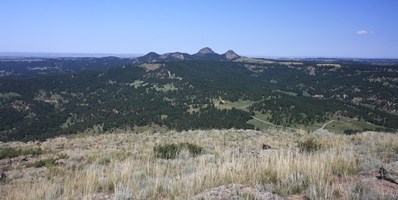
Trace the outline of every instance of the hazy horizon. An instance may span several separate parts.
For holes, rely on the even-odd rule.
[[[132,57],[136,57],[144,55],[145,54],[125,53],[93,53],[65,52],[0,52],[0,57],[51,57],[99,57],[103,57],[112,56],[124,58]]]
[[[83,53],[75,52],[77,53],[69,52],[0,52],[0,57],[25,57],[29,58],[30,57],[35,58],[33,57],[42,58],[51,58],[74,57],[110,57],[110,56],[122,58],[134,58],[138,57],[143,56],[148,53],[153,52],[157,53],[159,52],[153,51],[143,53]],[[318,58],[333,59],[391,59],[393,60],[398,59],[398,57],[344,57],[338,56],[334,57],[322,56],[278,56],[256,55],[240,55],[241,56],[256,58],[277,59],[314,59]],[[222,52],[214,52],[217,53],[222,54]],[[188,54],[194,54],[193,52]],[[170,52],[164,52],[167,53],[172,53]],[[180,52],[183,53],[188,53],[186,52]]]
[[[153,51],[161,54],[171,52],[184,52],[192,54],[206,46],[211,47],[216,53],[223,53],[230,49],[241,55],[253,57],[283,57],[292,58],[315,57],[338,58],[398,58],[398,26],[393,22],[398,16],[394,9],[398,7],[398,1],[345,1],[321,2],[313,0],[298,1],[208,1],[190,2],[175,0],[165,2],[159,1],[131,2],[127,1],[109,2],[86,1],[21,1],[0,2],[0,18],[3,19],[0,35],[0,52],[15,53],[87,54],[140,55]]]

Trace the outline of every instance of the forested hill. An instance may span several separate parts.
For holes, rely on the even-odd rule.
[[[106,57],[97,58],[95,57],[70,57],[50,58],[28,57],[0,57],[0,77],[12,77],[16,78],[23,77],[35,77],[44,75],[48,75],[77,72],[83,70],[103,70],[108,69],[114,67],[120,67],[131,64],[133,60],[132,58]]]
[[[300,128],[308,131],[330,120],[336,120],[336,128],[342,132],[351,133],[362,129],[385,130],[398,129],[397,103],[398,91],[398,64],[377,65],[364,62],[346,61],[304,60],[300,61],[255,59],[223,54],[218,55],[205,51],[196,55],[204,59],[160,59],[159,55],[153,53],[144,60],[139,58],[121,66],[94,70],[77,70],[72,72],[56,73],[48,75],[15,77],[7,76],[0,78],[0,140],[26,140],[43,139],[56,135],[78,133],[89,130],[100,133],[107,132],[118,129],[125,130],[133,130],[143,127],[181,130],[196,129],[217,129],[232,128],[243,129],[266,128],[261,121],[265,121],[275,125]],[[209,59],[204,58],[210,55]]]

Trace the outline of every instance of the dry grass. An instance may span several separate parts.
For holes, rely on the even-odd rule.
[[[353,176],[362,170],[373,169],[383,162],[395,161],[398,150],[398,135],[394,134],[368,132],[351,136],[328,134],[319,135],[291,134],[274,130],[266,132],[235,130],[215,130],[211,131],[194,131],[182,132],[127,134],[108,134],[92,136],[78,136],[67,138],[57,138],[41,143],[40,147],[48,154],[42,156],[53,157],[60,154],[69,155],[55,166],[42,167],[40,173],[19,176],[8,180],[0,185],[0,192],[2,199],[91,199],[101,193],[117,199],[187,199],[207,189],[231,183],[236,183],[264,188],[282,196],[297,194],[304,194],[311,199],[345,199],[350,197],[351,193],[344,190],[352,190],[340,186],[339,180]],[[203,147],[204,153],[193,158],[188,152],[181,152],[176,159],[162,159],[155,156],[153,149],[156,144],[179,143],[189,142]],[[23,147],[25,148],[39,146],[35,143],[5,143],[4,146]],[[25,166],[15,166],[7,171],[9,175],[15,172],[33,170]],[[302,152],[300,144],[307,144],[310,140],[317,148]],[[263,143],[278,148],[270,150],[260,150]]]

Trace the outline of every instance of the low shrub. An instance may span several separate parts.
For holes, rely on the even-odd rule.
[[[0,159],[8,158],[12,158],[25,155],[31,155],[35,156],[39,155],[43,153],[43,150],[40,148],[36,148],[26,149],[18,148],[8,147],[6,148],[0,148]]]
[[[69,156],[65,153],[60,153],[58,154],[57,155],[57,160],[62,159],[69,159]]]
[[[299,148],[301,152],[305,152],[309,153],[310,152],[314,152],[320,149],[322,146],[317,140],[316,138],[310,137],[298,142],[298,148]]]
[[[21,154],[20,150],[22,149],[10,148],[3,148],[1,149],[0,150],[0,159],[9,158],[17,157]]]
[[[190,143],[186,142],[188,143],[179,144],[183,146],[181,147],[186,147],[190,153],[191,155],[196,156],[202,154],[203,150],[203,147],[200,146],[195,144]]]
[[[102,158],[98,158],[96,161],[97,164],[102,165],[109,165],[107,164],[111,163],[111,159],[107,157],[100,157]]]
[[[34,168],[46,167],[48,168],[56,165],[56,161],[62,159],[67,159],[70,157],[67,154],[63,153],[59,154],[57,154],[57,157],[52,157],[40,160],[39,160],[28,165],[28,167],[36,167]]]
[[[50,167],[55,166],[57,159],[53,158],[49,158],[45,159],[39,160],[28,165],[28,167],[33,167],[37,168],[44,167]]]
[[[154,148],[155,156],[159,158],[168,159],[173,159],[178,155],[176,154],[180,151],[179,149],[179,145],[172,143],[173,144],[156,145]]]
[[[190,155],[195,156],[200,155],[203,151],[203,147],[202,147],[198,145],[186,142],[187,143],[180,143],[178,144],[172,143],[160,145],[156,145],[154,148],[154,152],[156,157],[166,159],[175,159],[177,155],[182,151],[180,150],[186,149],[189,151]]]

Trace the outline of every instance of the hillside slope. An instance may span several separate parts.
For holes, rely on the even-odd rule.
[[[233,198],[254,199],[280,198],[303,199],[393,199],[397,197],[398,185],[385,180],[377,179],[379,169],[383,164],[390,177],[398,179],[398,134],[366,132],[351,136],[339,135],[322,131],[306,134],[274,130],[270,130],[266,132],[237,130],[222,130],[152,133],[130,134],[126,132],[114,134],[88,135],[77,135],[73,137],[60,137],[41,142],[16,142],[0,143],[0,169],[7,178],[0,179],[0,196],[4,199],[156,199],[229,199]],[[168,159],[162,158],[162,153],[173,152],[172,144],[185,146]],[[163,148],[168,144],[170,148]]]
[[[237,62],[225,61],[193,60],[189,61],[175,61],[135,64],[99,71],[82,71],[71,73],[33,77],[11,77],[0,79],[0,140],[28,140],[43,139],[57,135],[79,133],[90,129],[96,132],[104,132],[117,129],[131,130],[137,127],[148,127],[159,126],[165,129],[177,130],[214,129],[262,129],[263,125],[253,121],[254,117],[272,124],[309,130],[320,128],[326,121],[335,120],[337,124],[331,124],[330,128],[336,126],[336,131],[350,133],[366,130],[393,130],[398,128],[397,103],[398,90],[394,77],[398,77],[398,69],[394,66],[348,65],[337,68],[333,66],[314,66],[310,63],[296,64],[292,62],[250,63],[250,60]],[[247,105],[236,106],[243,102]]]

